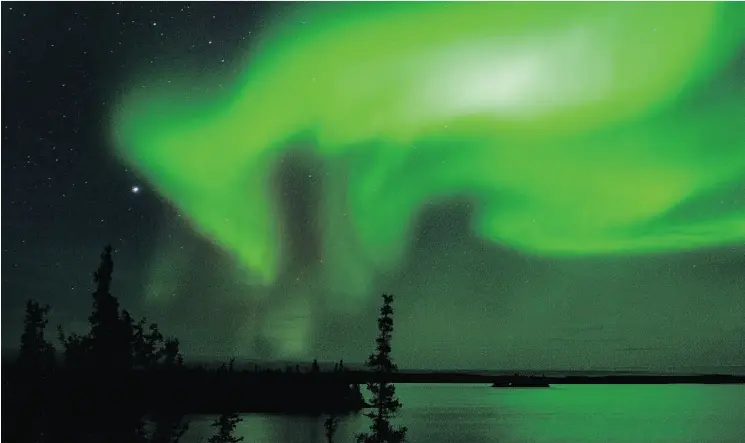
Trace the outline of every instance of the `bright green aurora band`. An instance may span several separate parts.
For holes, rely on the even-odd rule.
[[[122,156],[144,174],[158,191],[190,218],[196,230],[236,256],[257,283],[272,285],[287,260],[286,232],[273,180],[278,160],[290,150],[304,149],[324,162],[323,201],[320,210],[323,278],[330,284],[343,284],[349,295],[366,293],[373,276],[398,265],[410,246],[417,215],[426,203],[461,197],[473,202],[473,230],[485,239],[526,253],[557,257],[597,254],[648,254],[745,242],[745,207],[732,203],[745,188],[745,92],[741,60],[745,33],[745,4],[719,3],[418,3],[316,4],[303,6],[255,47],[244,75],[224,97],[197,103],[184,99],[190,89],[121,96],[114,120],[113,136]]]

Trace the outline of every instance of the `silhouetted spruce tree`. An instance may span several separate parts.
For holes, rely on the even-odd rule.
[[[116,392],[117,398],[135,400],[119,380],[104,376],[112,371],[130,371],[134,369],[152,370],[156,369],[177,370],[183,368],[183,360],[179,350],[179,341],[173,338],[165,340],[156,323],[151,323],[146,330],[146,318],[136,321],[128,311],[120,308],[118,300],[111,293],[113,269],[112,248],[108,245],[101,256],[101,262],[94,276],[96,287],[93,297],[93,309],[89,317],[90,329],[86,335],[73,334],[67,337],[61,325],[58,329],[60,340],[63,344],[66,365],[104,371],[100,379],[92,380],[99,386],[94,389],[111,402],[110,394]],[[145,432],[141,415],[134,413],[130,416],[100,416],[95,422],[109,434],[105,437],[112,442],[176,443],[189,426],[183,419],[183,414],[153,414],[154,431],[150,433]],[[159,395],[156,391],[147,395]]]
[[[112,248],[110,245],[105,247],[98,270],[93,274],[96,285],[96,289],[93,295],[93,311],[89,318],[91,327],[90,332],[90,340],[92,363],[97,369],[128,369],[132,367],[131,360],[130,335],[127,334],[127,325],[120,317],[118,299],[111,294],[111,286],[114,267],[112,256]]]
[[[243,441],[245,437],[236,437],[234,434],[237,424],[241,422],[242,420],[236,412],[224,411],[210,426],[217,428],[217,433],[208,439],[208,443],[237,443]],[[234,366],[235,358],[231,358],[226,366],[223,362],[218,372],[226,372],[230,374],[234,373]]]
[[[393,310],[392,306],[393,295],[382,294],[383,302],[378,320],[379,335],[376,339],[376,351],[368,357],[367,366],[377,373],[377,380],[368,383],[367,386],[372,395],[371,404],[375,411],[364,414],[372,420],[369,433],[357,434],[358,443],[394,443],[405,442],[407,427],[392,428],[391,420],[402,405],[395,394],[395,386],[386,379],[393,372],[397,370],[397,366],[393,363],[390,356],[393,327]]]
[[[133,364],[134,369],[175,371],[184,369],[183,362],[178,339],[174,338],[165,339],[157,324],[151,322],[146,333],[145,326],[147,319],[143,318],[136,323],[125,309],[122,313],[122,321],[129,325]],[[159,411],[151,415],[152,432],[143,434],[145,443],[178,443],[189,427],[189,422],[184,418],[184,414],[176,411],[163,412]]]
[[[6,406],[7,413],[3,421],[7,425],[2,440],[17,443],[36,443],[44,440],[48,429],[48,405],[50,396],[48,383],[46,377],[54,367],[54,349],[44,336],[49,306],[43,306],[33,300],[29,300],[26,304],[24,327],[21,337],[16,369],[18,376],[13,378],[13,383],[3,384],[3,402]]]
[[[89,357],[90,342],[88,334],[82,335],[75,333],[68,335],[67,336],[60,324],[57,329],[59,343],[61,343],[63,360],[65,367],[70,368],[79,368],[84,366],[88,363]]]
[[[237,443],[243,441],[245,437],[235,437],[234,432],[236,427],[242,420],[237,413],[223,413],[213,422],[211,426],[217,428],[217,433],[208,439],[208,443]]]
[[[46,371],[53,368],[55,360],[55,351],[53,346],[45,338],[45,331],[48,321],[47,316],[50,309],[48,305],[41,306],[37,301],[32,300],[28,300],[26,304],[24,323],[24,328],[21,338],[20,348],[17,360],[18,367],[22,371]]]
[[[133,327],[129,313],[124,311],[120,317],[118,299],[111,294],[111,286],[113,271],[112,246],[106,246],[101,256],[101,261],[98,268],[93,274],[96,290],[92,293],[93,303],[92,313],[89,317],[90,329],[86,335],[73,334],[68,337],[60,325],[58,329],[58,336],[63,345],[66,365],[76,367],[84,366],[100,370],[123,370],[130,369],[133,364],[132,341]]]
[[[132,356],[132,367],[143,369],[147,366],[144,362],[145,349],[144,342],[144,325],[147,319],[143,318],[136,322],[132,316],[127,310],[123,310],[121,316],[121,320],[130,332],[129,345]]]
[[[133,326],[133,354],[135,367],[148,370],[156,369],[159,365],[161,359],[164,355],[165,351],[164,335],[160,332],[157,323],[151,323],[146,333],[144,327],[146,321],[145,317]]]

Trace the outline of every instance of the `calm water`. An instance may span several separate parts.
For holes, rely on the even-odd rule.
[[[397,389],[404,406],[398,421],[409,428],[410,443],[432,443],[436,442],[475,443],[497,442],[504,443],[673,443],[745,443],[745,385],[596,385],[561,385],[546,389],[491,389],[487,385],[439,384],[398,384]],[[247,442],[280,443],[324,443],[323,418],[302,418],[277,415],[245,415],[238,429]],[[335,442],[352,443],[354,434],[365,429],[369,422],[363,415],[342,418]],[[194,415],[189,433],[185,437],[185,443],[197,443],[211,435],[209,425],[213,417]]]

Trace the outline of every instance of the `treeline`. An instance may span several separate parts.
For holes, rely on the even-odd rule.
[[[56,330],[60,346],[59,352],[45,337],[50,307],[31,300],[27,302],[19,352],[15,367],[7,368],[3,383],[3,402],[7,419],[2,441],[11,443],[91,441],[131,443],[173,443],[178,441],[188,428],[188,423],[184,418],[186,410],[152,407],[156,398],[167,399],[171,393],[154,383],[138,383],[157,373],[175,375],[186,371],[177,338],[163,336],[156,323],[148,323],[146,318],[137,320],[125,309],[121,309],[117,298],[110,293],[114,266],[111,247],[107,246],[101,256],[100,265],[93,275],[96,288],[92,295],[93,307],[89,319],[89,331],[84,334],[67,334],[61,326]],[[210,439],[212,443],[234,441],[225,438],[226,433],[235,427],[229,419],[234,414],[226,409],[215,423],[217,439]]]
[[[284,412],[328,414],[325,425],[328,441],[332,442],[340,414],[372,408],[370,432],[357,436],[360,443],[404,442],[405,428],[393,429],[389,422],[400,406],[393,385],[385,382],[386,376],[397,369],[390,359],[390,344],[393,327],[392,295],[384,295],[378,323],[379,331],[375,351],[368,360],[367,365],[379,375],[367,386],[372,395],[371,403],[366,403],[358,385],[349,381],[342,361],[337,363],[332,373],[323,373],[315,360],[309,371],[289,367],[284,371],[261,370],[257,365],[251,370],[237,371],[231,361],[215,370],[185,366],[178,339],[164,335],[156,323],[148,323],[146,317],[136,320],[110,292],[114,267],[111,247],[107,246],[101,256],[100,265],[93,275],[95,287],[88,331],[84,334],[68,334],[61,326],[57,328],[58,350],[45,337],[49,307],[32,300],[27,302],[19,352],[15,366],[7,369],[3,379],[4,429],[2,440],[9,443],[48,442],[177,443],[188,429],[186,415],[200,412],[220,414],[213,424],[215,432],[208,443],[238,442],[244,438],[233,435],[240,420],[238,412]]]

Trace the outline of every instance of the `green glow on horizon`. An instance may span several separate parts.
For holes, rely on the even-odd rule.
[[[474,203],[473,228],[485,239],[529,253],[550,256],[664,252],[745,242],[745,207],[695,205],[698,200],[714,192],[722,202],[732,202],[745,181],[745,94],[740,73],[728,73],[743,46],[745,9],[741,4],[710,3],[403,3],[307,5],[260,44],[241,80],[223,97],[209,101],[187,101],[173,91],[121,97],[112,130],[119,152],[192,221],[194,228],[229,252],[263,284],[272,284],[285,262],[284,232],[271,174],[281,154],[300,143],[325,163],[322,207],[323,271],[329,281],[343,281],[353,294],[364,291],[372,275],[397,264],[408,250],[415,218],[425,203],[452,197],[463,197]]]

